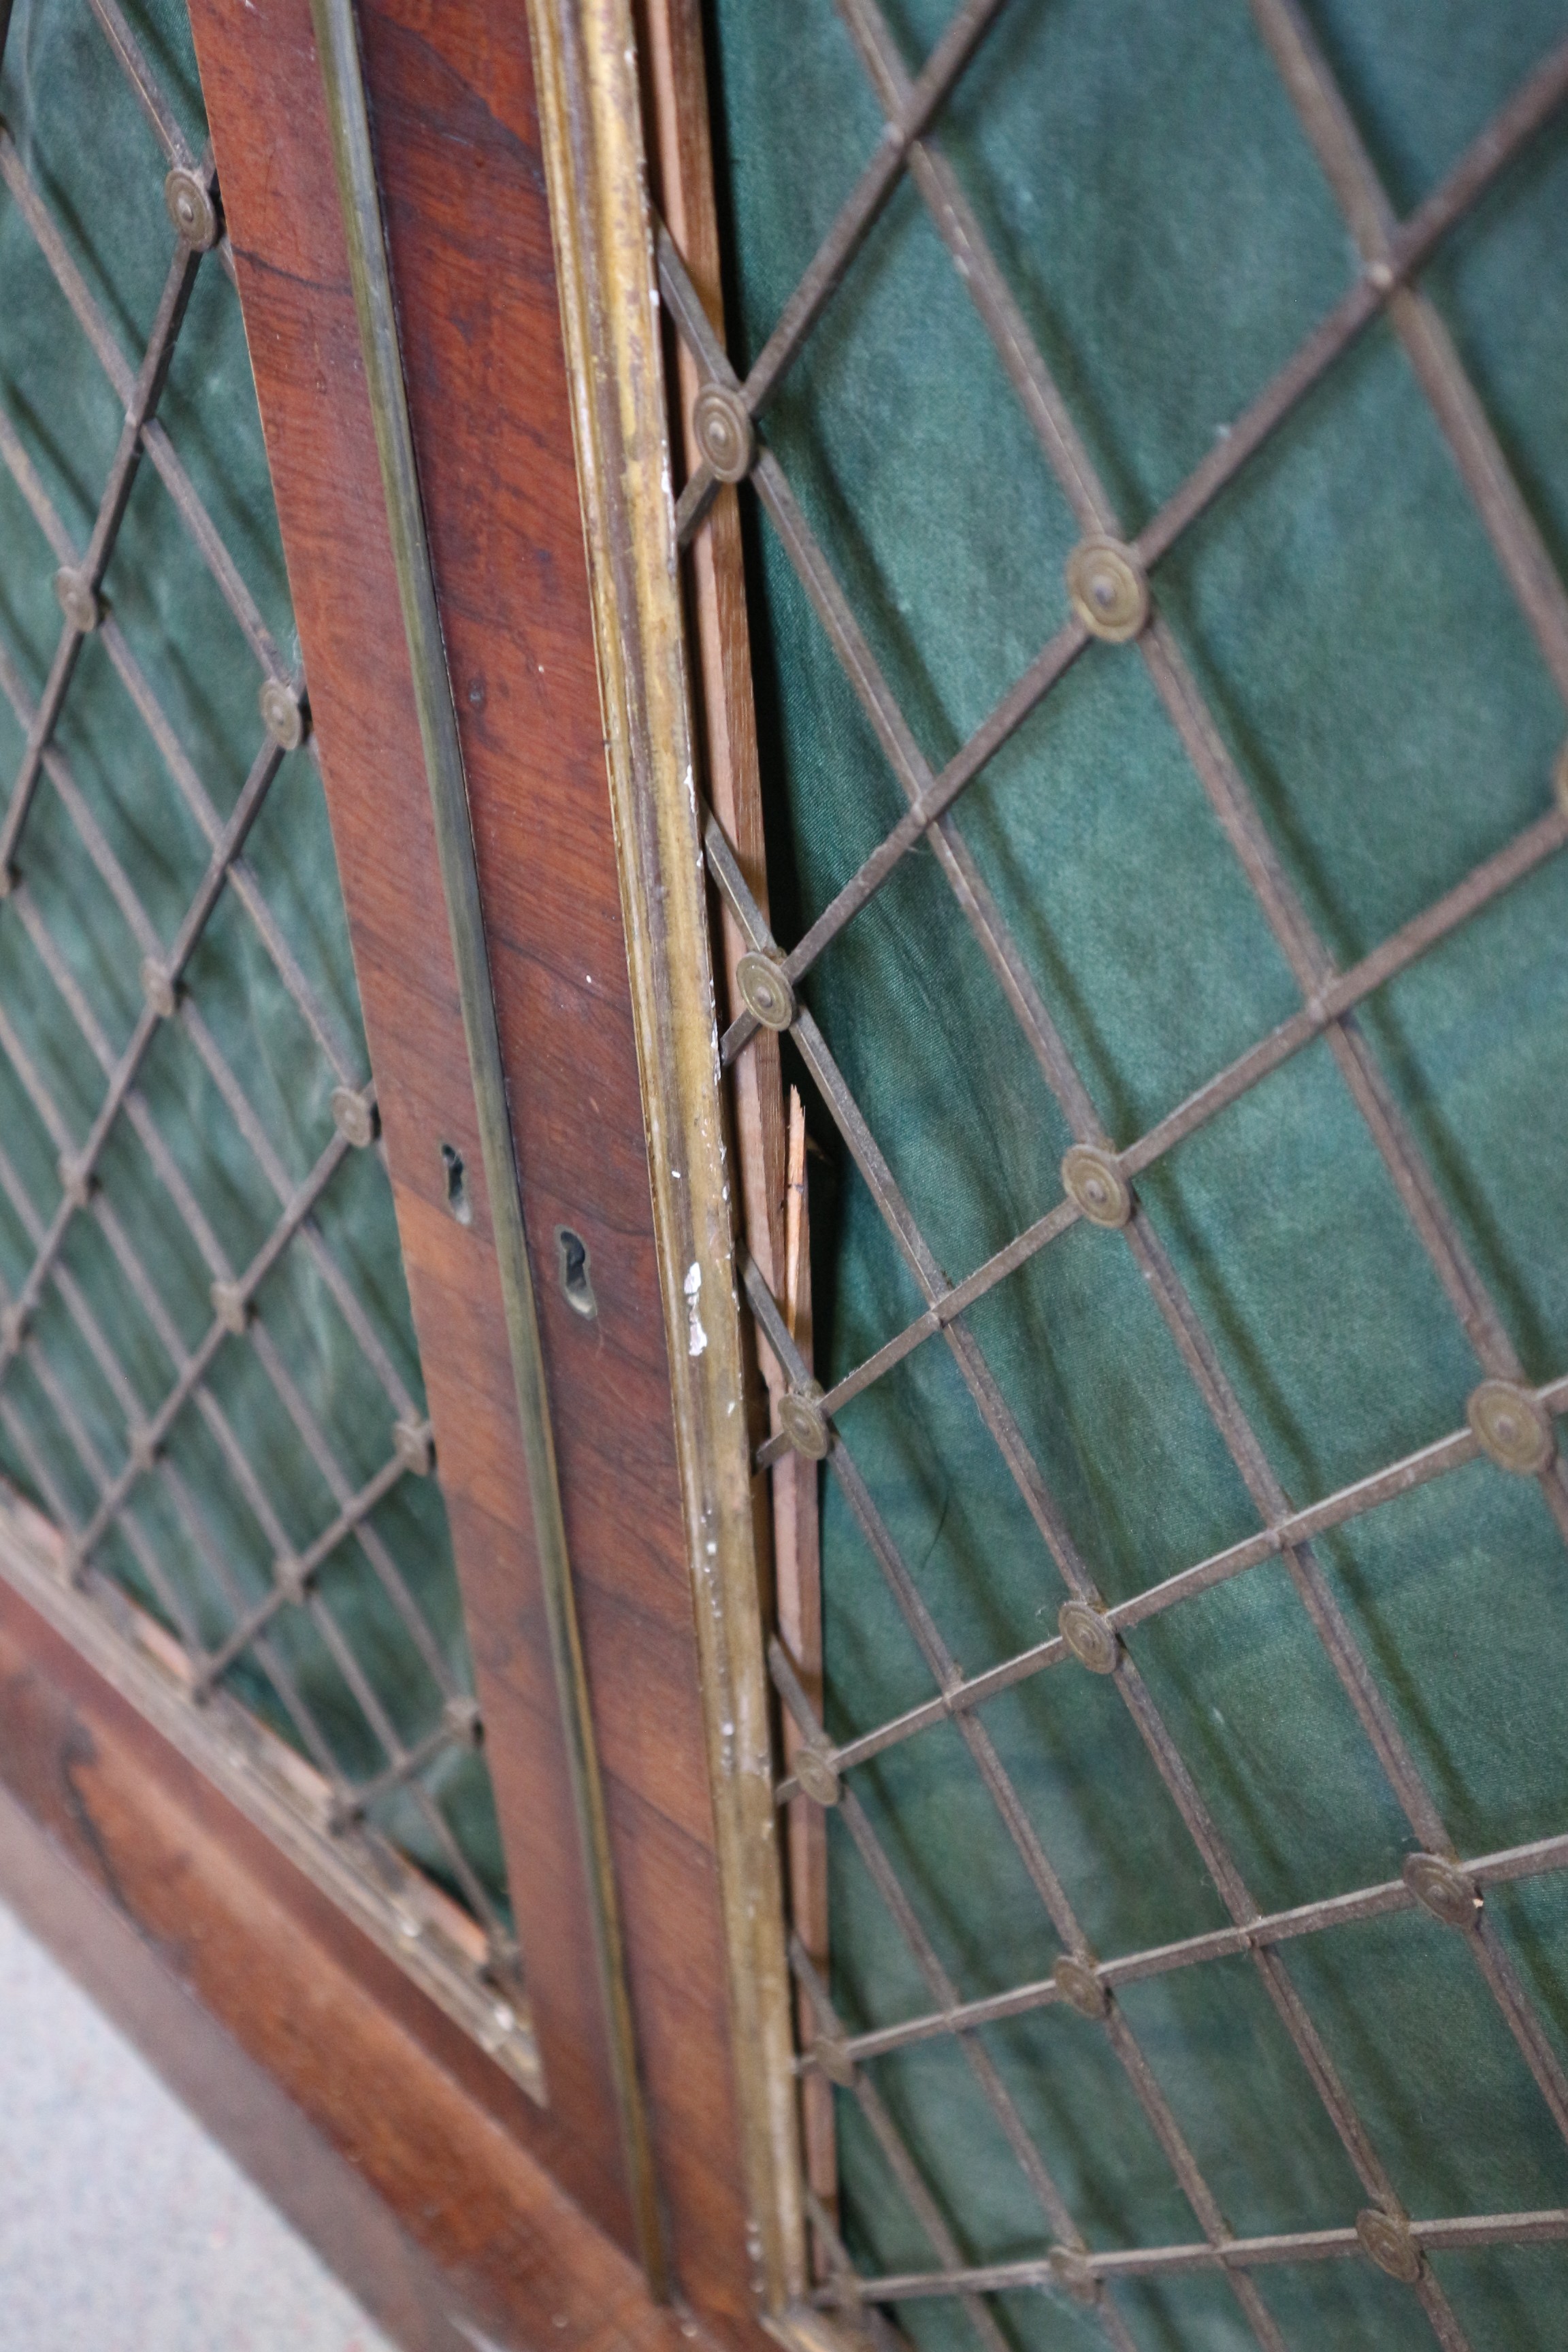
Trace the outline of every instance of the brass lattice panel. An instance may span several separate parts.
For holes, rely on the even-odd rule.
[[[364,1045],[212,154],[185,131],[201,100],[181,5],[20,6],[5,47],[8,126],[0,131],[0,732],[10,773],[0,845],[0,1454],[63,1541],[12,1511],[6,1560],[37,1598],[100,1651],[107,1631],[188,1746],[267,1780],[267,1807],[291,1806],[330,1885],[354,1879],[382,1933],[413,1956],[457,2012],[531,2078],[528,2040],[509,2005],[518,1958]]]
[[[1398,217],[1307,18],[1293,0],[1253,0],[1251,15],[1353,241],[1354,276],[1342,296],[1135,533],[1127,530],[942,138],[944,110],[996,26],[1029,15],[1029,0],[967,0],[913,72],[875,0],[838,0],[838,13],[877,105],[882,134],[743,374],[731,366],[669,236],[659,236],[660,289],[700,379],[692,425],[700,461],[679,500],[679,530],[689,544],[721,483],[748,481],[908,806],[787,947],[776,940],[719,824],[707,818],[709,873],[748,943],[723,1055],[732,1065],[762,1028],[786,1032],[922,1303],[921,1312],[821,1392],[754,1265],[746,1288],[765,1338],[794,1385],[760,1463],[795,1448],[826,1465],[928,1671],[934,1696],[836,1745],[775,1643],[774,1680],[807,1745],[777,1796],[836,1808],[926,2007],[878,2030],[849,2032],[802,1950],[795,1957],[823,2037],[805,2060],[851,2094],[929,2251],[930,2263],[866,2278],[820,2206],[821,2300],[863,2311],[953,2298],[993,2352],[1009,2339],[997,2296],[1035,2288],[1084,2307],[1103,2341],[1142,2343],[1116,2284],[1205,2273],[1224,2280],[1254,2341],[1289,2342],[1259,2282],[1274,2266],[1363,2258],[1408,2287],[1439,2343],[1470,2342],[1430,2258],[1447,2250],[1531,2244],[1568,2235],[1568,2210],[1412,2214],[1290,1969],[1292,1946],[1350,1923],[1409,1912],[1458,1942],[1566,2141],[1568,2082],[1556,2042],[1488,1904],[1488,1890],[1568,1866],[1568,1835],[1463,1855],[1363,1642],[1313,1542],[1483,1458],[1533,1487],[1568,1542],[1568,1479],[1557,1441],[1568,1372],[1531,1379],[1448,1193],[1356,1013],[1568,845],[1568,760],[1542,782],[1540,814],[1366,953],[1342,968],[1289,872],[1180,635],[1161,611],[1160,570],[1376,326],[1391,330],[1428,405],[1549,678],[1568,699],[1568,599],[1495,428],[1422,278],[1568,97],[1568,47],[1549,53],[1415,209]],[[1068,615],[987,717],[943,762],[930,761],[767,430],[767,414],[819,335],[854,336],[849,278],[884,215],[910,184],[953,264],[1080,537],[1067,568]],[[959,803],[1097,641],[1142,664],[1296,988],[1299,1007],[1133,1139],[1121,1144],[959,823]],[[1199,1132],[1314,1046],[1324,1046],[1476,1361],[1465,1420],[1303,1505],[1290,1498],[1138,1184]],[[933,861],[993,978],[994,1023],[1015,1022],[1069,1134],[1056,1203],[956,1282],[945,1271],[802,992],[816,966],[917,852]],[[975,1310],[1053,1244],[1096,1227],[1130,1254],[1259,1525],[1110,1607],[986,1351]],[[1138,1663],[1135,1631],[1268,1561],[1280,1563],[1409,1831],[1403,1874],[1270,1912],[1256,1900]],[[981,1670],[961,1666],[838,1418],[931,1341],[944,1347],[1067,1592],[1045,1637]],[[987,1704],[1057,1669],[1103,1676],[1130,1717],[1230,1923],[1222,1928],[1108,1958],[1095,1953],[1044,1836],[986,1725]],[[1236,2234],[1119,1998],[1119,1988],[1243,1955],[1252,1965],[1364,2197],[1335,2227]],[[1036,1980],[966,2000],[943,1959],[855,1774],[944,1726],[964,1743],[1059,1952]],[[985,2029],[1060,2004],[1098,2026],[1176,2180],[1196,2233],[1168,2245],[1093,2246],[1044,2157]],[[879,2060],[938,2042],[958,2048],[1036,2203],[1039,2244],[1005,2262],[967,2257],[977,2216],[942,2199],[878,2084]],[[896,1088],[917,1075],[878,1044],[889,1008],[869,997],[855,1005],[857,1052]],[[900,385],[888,384],[883,431],[898,432]],[[790,423],[796,453],[810,436],[808,400]],[[932,987],[948,944],[931,939]]]

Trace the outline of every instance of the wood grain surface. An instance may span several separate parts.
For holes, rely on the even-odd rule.
[[[565,1519],[619,1883],[637,2032],[678,2290],[738,2341],[756,2342],[738,2158],[713,1843],[644,1138],[549,224],[522,11],[500,0],[390,0],[361,13],[379,168],[427,524],[466,761],[490,958],[539,1305]],[[595,2220],[628,2245],[626,2203],[457,993],[306,0],[195,1],[192,14],[269,451],[549,2100],[547,2116],[513,2116],[511,2126]],[[556,1228],[586,1242],[597,1316],[585,1320],[558,1282]],[[475,1216],[468,1226],[448,1213],[441,1144],[464,1159]]]
[[[550,1662],[513,1385],[447,926],[307,0],[262,0],[241,11],[203,0],[191,8],[302,649],[551,2113],[538,2126],[538,2145],[595,2220],[628,2247],[630,2229],[579,1849]],[[472,1212],[468,1225],[448,1206],[443,1143],[460,1154]]]
[[[458,2352],[475,2327],[504,2352],[694,2352],[695,2323],[652,2305],[637,2266],[582,2212],[530,2148],[533,2105],[257,1830],[7,1587],[0,1583],[0,1895],[57,1954],[407,2352]]]

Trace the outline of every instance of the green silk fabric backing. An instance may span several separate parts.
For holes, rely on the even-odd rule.
[[[1547,810],[1565,713],[1405,357],[1381,322],[1353,347],[1156,572],[1154,588],[1310,917],[1343,968]],[[934,126],[1131,537],[1354,280],[1350,236],[1243,0],[1010,0]],[[1064,562],[1079,534],[959,276],[907,180],[858,257],[763,425],[933,770],[952,756],[1067,616]],[[1300,997],[1134,647],[1093,645],[957,805],[957,820],[1115,1142],[1124,1146],[1299,1006]],[[1139,1192],[1290,1501],[1303,1505],[1459,1426],[1480,1369],[1329,1052],[1318,1041],[1147,1171]],[[1321,1539],[1317,1554],[1461,1853],[1479,1854],[1568,1826],[1568,1557],[1536,1486],[1480,1460]],[[1568,1370],[1568,864],[1560,855],[1369,1001],[1358,1017],[1532,1381]],[[803,990],[934,1252],[955,1281],[1055,1203],[1068,1132],[928,847],[920,850],[830,948]],[[1103,1593],[1117,1601],[1258,1528],[1258,1517],[1123,1242],[1080,1223],[991,1294],[968,1319]],[[1289,1581],[1272,1561],[1135,1630],[1128,1643],[1257,1902],[1268,1911],[1395,1877],[1415,1841]],[[1433,2217],[1568,2203],[1568,2151],[1460,1937],[1410,1911],[1289,1943],[1285,1961],[1409,2212]],[[831,0],[714,0],[710,32],[735,362],[752,359],[875,146],[882,119]],[[1065,1588],[947,1349],[930,1340],[844,1412],[839,1427],[951,1649],[973,1675],[1052,1633]],[[1368,2200],[1251,1963],[1237,1958],[1128,1985],[1121,2004],[1235,2233],[1345,2226]],[[1106,1958],[1224,1926],[1226,1914],[1114,1687],[1068,1664],[987,1705],[983,1717],[1096,1951]],[[1516,162],[1425,275],[1560,570],[1568,557],[1568,126],[1559,120]],[[746,493],[774,928],[787,947],[903,811],[900,790],[775,534]],[[1568,26],[1560,0],[1310,0],[1312,23],[1398,212],[1410,212]],[[926,1731],[850,1776],[963,1998],[1048,1976],[1059,1944],[956,1730]],[[982,2037],[1093,2248],[1195,2241],[1202,2233],[1100,2029],[1058,2005]],[[1037,2257],[1052,2235],[958,2048],[945,2039],[872,2062],[875,2080],[970,2261]],[[840,1741],[930,1697],[932,1685],[835,1480],[823,1476],[828,1728]],[[842,1378],[923,1307],[874,1203],[802,1078],[832,1170],[815,1185],[819,1377]],[[852,2032],[933,2006],[840,1821],[829,1816],[835,2001]],[[1254,2273],[1290,2346],[1427,2346],[1432,2331],[1411,2293],[1355,2258]],[[1437,2254],[1433,2267],[1478,2352],[1563,2342],[1568,2247]],[[932,2270],[937,2260],[851,2097],[837,2095],[845,2231],[859,2268]],[[1568,1880],[1495,1887],[1486,1905],[1560,2053],[1568,2052]],[[1139,2346],[1222,2352],[1256,2341],[1223,2279],[1195,2273],[1116,2289]],[[1044,2291],[1000,2299],[1003,2329],[1019,2348],[1104,2344],[1092,2315]],[[977,2341],[955,2301],[907,2301],[897,2320],[929,2352]],[[912,74],[942,32],[950,0],[893,0],[888,15]]]
[[[166,163],[86,0],[19,0],[5,48],[0,105],[24,162],[132,367],[139,366],[174,245],[162,194]],[[107,600],[223,819],[261,744],[257,662],[150,461],[142,459],[105,583]],[[203,262],[158,413],[287,661],[299,654],[240,308],[212,256]],[[122,422],[120,404],[10,194],[0,188],[0,400],[76,546],[86,546]],[[87,639],[56,738],[89,809],[165,942],[173,940],[206,863],[207,848],[97,635]],[[244,909],[225,891],[187,970],[188,990],[293,1181],[302,1181],[331,1137],[331,1073]],[[363,1076],[368,1066],[345,917],[320,775],[309,748],[285,759],[246,850],[290,950]],[[261,1321],[354,1490],[391,1454],[394,1410],[317,1268],[297,1238],[257,1293]],[[279,1198],[176,1023],[155,1034],[138,1082],[158,1128],[232,1265],[245,1267],[279,1219]],[[17,866],[116,1055],[141,1009],[140,949],[52,786],[44,782],[22,835]],[[62,1503],[79,1525],[99,1499],[88,1449],[111,1475],[126,1461],[126,1419],[53,1284],[39,1311],[29,1349],[0,1388]],[[350,1152],[314,1212],[321,1234],[421,1412],[424,1395],[390,1189],[376,1151]],[[336,1503],[249,1345],[227,1340],[207,1376],[292,1541],[301,1551],[334,1519]],[[343,1630],[399,1736],[411,1744],[440,1720],[441,1692],[353,1536],[327,1559],[317,1589]],[[102,1152],[101,1181],[187,1349],[210,1326],[209,1274],[122,1112]],[[0,1008],[79,1139],[103,1097],[104,1076],[12,908],[0,902]],[[462,1687],[471,1674],[445,1509],[436,1478],[404,1476],[371,1515]],[[0,645],[36,701],[61,631],[51,551],[9,474],[0,468]],[[174,1423],[166,1453],[251,1603],[271,1587],[271,1550],[203,1417],[188,1405]],[[62,1258],[150,1412],[172,1386],[174,1368],[91,1216],[76,1217]],[[306,1612],[285,1608],[270,1631],[348,1779],[370,1779],[387,1760],[360,1704]],[[443,1750],[423,1776],[480,1883],[504,1910],[505,1877],[484,1758],[461,1746]],[[129,1507],[213,1645],[234,1621],[159,1478],[142,1478]],[[181,0],[132,0],[128,16],[193,146],[205,135],[197,71]],[[39,1221],[59,1200],[55,1147],[6,1054],[0,1054],[0,1141]],[[414,1858],[452,1884],[451,1865],[416,1808],[395,1793],[372,1815]],[[299,1741],[259,1662],[245,1653],[229,1684],[284,1737]],[[24,1280],[33,1251],[14,1203],[0,1197],[0,1270],[9,1297]],[[96,1558],[145,1606],[164,1614],[118,1528]],[[25,742],[9,704],[0,703],[0,771],[7,793]],[[0,1467],[44,1503],[16,1442],[0,1428]],[[38,1375],[57,1382],[85,1443],[76,1440]]]

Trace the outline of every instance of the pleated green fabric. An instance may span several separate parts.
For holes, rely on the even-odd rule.
[[[1350,966],[1550,808],[1563,704],[1393,330],[1373,324],[1155,572],[1153,589],[1293,888],[1337,965]],[[1243,0],[1008,0],[935,129],[1131,539],[1356,280],[1350,235]],[[929,762],[940,769],[1068,617],[1063,565],[1079,533],[960,277],[907,179],[859,253],[763,425]],[[957,805],[959,827],[1115,1145],[1125,1147],[1301,1004],[1301,995],[1135,646],[1093,644]],[[1319,1038],[1148,1170],[1138,1192],[1277,1478],[1300,1507],[1460,1427],[1482,1368],[1328,1046]],[[1538,1486],[1480,1459],[1322,1538],[1316,1556],[1460,1855],[1478,1856],[1568,1825],[1568,1555]],[[1364,1003],[1360,1025],[1531,1383],[1568,1370],[1568,862],[1556,856]],[[1058,1202],[1068,1129],[928,845],[908,858],[810,974],[803,992],[942,1266],[956,1281]],[[994,1290],[966,1318],[1079,1551],[1112,1603],[1256,1531],[1259,1517],[1123,1239],[1079,1223]],[[1281,1562],[1271,1560],[1137,1628],[1127,1644],[1254,1899],[1267,1912],[1397,1877],[1415,1837]],[[1286,1965],[1404,2204],[1417,2218],[1568,2203],[1568,2150],[1463,1937],[1411,1910],[1290,1943]],[[753,358],[876,145],[882,117],[832,0],[715,0],[710,26],[736,362]],[[931,1340],[845,1409],[838,1426],[950,1651],[973,1675],[1052,1633],[1066,1587],[949,1350]],[[1105,1958],[1222,1927],[1226,1907],[1115,1686],[1068,1662],[985,1706],[981,1716],[1093,1948]],[[1243,2235],[1345,2226],[1369,2199],[1251,1962],[1238,1957],[1128,1985],[1120,2003],[1229,2227]],[[1425,276],[1557,568],[1568,558],[1567,127],[1556,121],[1509,169]],[[774,928],[791,944],[903,811],[902,794],[773,528],[747,503]],[[1397,212],[1408,214],[1566,29],[1561,0],[1310,0],[1310,18]],[[938,1727],[849,1775],[947,1971],[968,1999],[1047,1977],[1061,1944],[958,1731]],[[1198,2240],[1201,2228],[1103,2031],[1058,2004],[980,2036],[1087,2242],[1097,2250]],[[871,2062],[870,2074],[969,2261],[1037,2256],[1055,2236],[959,2049],[947,2039]],[[931,1680],[836,1480],[823,1477],[828,1728],[842,1741],[931,1696]],[[875,1204],[804,1079],[829,1164],[814,1194],[823,1381],[842,1378],[924,1305]],[[837,1816],[831,1821],[834,2000],[851,2032],[928,2011],[932,1998]],[[1262,2296],[1289,2346],[1430,2344],[1431,2326],[1409,2291],[1358,2258],[1258,2271]],[[1438,2253],[1431,2266],[1474,2347],[1515,2352],[1563,2341],[1568,2249]],[[931,2270],[937,2257],[851,2095],[837,2095],[845,2231],[862,2270]],[[1568,1883],[1547,1877],[1491,1889],[1485,1906],[1561,2059],[1568,2036]],[[1115,2289],[1137,2345],[1217,2352],[1258,2340],[1224,2279],[1196,2272]],[[1002,2298],[996,2315],[1017,2347],[1104,2344],[1095,2315],[1046,2290]],[[892,0],[888,17],[911,75],[943,30],[949,0]],[[975,2340],[957,2302],[908,2300],[896,2317],[930,2351]]]
[[[121,351],[139,366],[174,247],[163,194],[166,161],[85,0],[19,0],[5,48],[0,105],[20,158]],[[0,1466],[38,1501],[83,1525],[128,1457],[126,1409],[70,1302],[84,1303],[143,1413],[173,1386],[176,1360],[95,1216],[76,1217],[24,1351],[0,1380]],[[185,757],[226,820],[262,742],[256,657],[150,462],[142,460],[105,582],[106,599]],[[0,187],[0,404],[43,490],[78,549],[86,548],[124,413],[11,194]],[[158,415],[287,662],[299,654],[239,305],[215,257],[203,262]],[[14,1297],[59,1200],[58,1146],[23,1074],[25,1062],[79,1143],[104,1097],[104,1068],[15,901],[0,902],[0,1279]],[[172,943],[207,862],[208,846],[97,635],[86,641],[55,740],[94,835],[132,883],[162,942]],[[188,995],[251,1105],[290,1186],[302,1182],[332,1137],[332,1073],[248,914],[226,889],[187,971]],[[245,853],[283,940],[360,1077],[369,1073],[355,981],[321,777],[308,748],[284,761]],[[206,1418],[192,1404],[174,1423],[166,1456],[192,1507],[183,1514],[163,1475],[141,1479],[127,1507],[210,1649],[226,1638],[237,1610],[197,1554],[193,1513],[248,1606],[271,1589],[275,1548]],[[142,1009],[141,946],[61,793],[44,780],[16,859],[29,899],[106,1050],[118,1057]],[[395,1407],[314,1260],[297,1240],[263,1281],[256,1303],[283,1376],[316,1419],[348,1490],[359,1490],[390,1458]],[[162,1024],[142,1068],[139,1091],[198,1211],[233,1267],[248,1265],[281,1213],[277,1191],[179,1024]],[[324,1190],[315,1220],[388,1362],[422,1412],[423,1389],[389,1186],[376,1151],[353,1150]],[[322,1466],[249,1344],[228,1340],[206,1377],[291,1545],[303,1553],[339,1508]],[[100,1189],[138,1255],[181,1349],[194,1350],[211,1325],[210,1268],[124,1112],[104,1145]],[[326,1560],[318,1587],[398,1737],[411,1744],[441,1721],[442,1688],[353,1536]],[[53,553],[12,472],[0,467],[0,645],[15,687],[36,704],[60,636]],[[404,1476],[367,1521],[399,1568],[458,1685],[471,1676],[444,1506],[434,1477]],[[319,1628],[291,1607],[269,1629],[344,1777],[361,1782],[384,1769],[387,1752]],[[481,1887],[505,1910],[505,1879],[485,1762],[472,1748],[447,1748],[422,1776]],[[132,0],[128,17],[193,147],[205,135],[199,82],[182,0]],[[413,1802],[398,1794],[372,1816],[417,1860],[456,1886],[453,1861]],[[254,1650],[231,1671],[230,1684],[287,1738],[300,1736]],[[96,1557],[143,1605],[168,1619],[120,1522]],[[6,794],[23,757],[24,729],[13,702],[0,699],[0,772]]]

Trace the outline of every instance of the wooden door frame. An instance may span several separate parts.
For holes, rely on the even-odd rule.
[[[555,2327],[551,2267],[521,2253],[508,2221],[562,2191],[688,2320],[622,2304],[628,2333],[701,2329],[739,2346],[791,2332],[803,2274],[769,1717],[709,945],[684,747],[690,741],[666,478],[668,447],[630,20],[622,0],[543,0],[529,13],[544,67],[542,133],[527,22],[511,0],[365,0],[356,12],[419,506],[449,681],[500,1075],[510,1109],[510,1151],[489,1154],[310,0],[190,0],[225,214],[234,253],[333,832],[546,2095],[536,2105],[14,1594],[0,1594],[0,1656],[12,1702],[0,1780],[447,2268],[467,2266],[526,2336]],[[525,1244],[537,1370],[531,1394],[508,1291],[508,1221]],[[588,1241],[596,1317],[590,1323],[553,1280],[558,1227]],[[444,1144],[463,1161],[468,1218],[452,1214]],[[391,2090],[381,2020],[406,2069]]]

